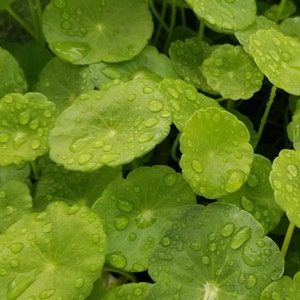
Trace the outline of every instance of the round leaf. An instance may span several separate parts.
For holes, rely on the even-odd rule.
[[[255,20],[256,10],[256,1],[252,0],[245,1],[241,0],[185,0],[193,10],[198,17],[205,20],[207,23],[215,29],[222,31],[234,31],[243,29],[247,27],[252,24]]]
[[[91,291],[93,282],[97,279],[104,263],[106,238],[102,228],[102,224],[95,214],[90,211],[87,207],[69,206],[61,202],[56,202],[49,205],[46,211],[27,215],[11,226],[0,238],[0,265],[1,281],[0,298],[9,300],[20,299],[47,299],[51,300],[64,299],[85,299]]]
[[[135,272],[146,270],[148,266],[148,258],[151,251],[158,240],[165,230],[181,213],[186,208],[196,204],[195,200],[195,196],[188,184],[184,181],[181,175],[170,168],[166,166],[155,166],[151,167],[142,167],[135,169],[129,173],[126,179],[117,179],[110,183],[104,191],[101,197],[96,202],[93,207],[93,211],[97,213],[104,222],[105,229],[108,239],[107,262],[114,267],[128,271]]]
[[[173,117],[173,121],[179,131],[183,131],[184,128],[188,120],[196,110],[201,109],[212,107],[216,107],[221,108],[217,101],[202,94],[198,92],[194,86],[180,79],[176,79],[166,78],[160,83],[159,88],[162,93],[168,100]]]
[[[280,151],[278,158],[277,156],[273,162],[272,169],[270,176],[270,182],[274,190],[275,196],[275,200],[278,204],[286,213],[290,221],[294,223],[298,227],[300,227],[300,208],[299,210],[300,196],[299,178],[300,170],[300,152],[298,151],[284,149]]]
[[[264,235],[264,231],[260,224],[247,212],[238,210],[237,206],[214,203],[205,207],[201,205],[187,209],[179,220],[167,230],[150,257],[149,264],[149,273],[153,280],[169,291],[168,297],[157,297],[161,299],[174,299],[176,294],[178,299],[209,299],[220,300],[245,299],[258,300],[263,289],[272,281],[279,278],[283,271],[284,263],[277,245],[269,238]],[[151,294],[151,287],[148,293]]]
[[[49,141],[51,158],[56,162],[62,164],[68,169],[74,170],[89,171],[98,169],[104,165],[115,167],[128,163],[150,151],[168,135],[170,128],[171,121],[169,109],[165,100],[159,91],[156,83],[148,80],[134,80],[126,82],[115,81],[113,85],[99,91],[92,91],[78,97],[69,108],[65,109],[57,119],[54,129],[50,133]]]
[[[244,184],[248,177],[253,159],[253,149],[249,142],[250,137],[246,126],[233,115],[225,110],[218,108],[210,108],[196,111],[188,121],[180,139],[180,149],[182,153],[180,164],[184,178],[188,181],[195,193],[210,199],[217,198],[236,191]]]
[[[300,69],[299,64],[300,46],[300,42],[290,36],[286,36],[280,32],[272,28],[267,30],[259,30],[250,37],[250,43],[249,50],[259,68],[273,84],[291,94],[300,95],[300,87],[299,83]]]
[[[266,233],[272,231],[279,223],[283,212],[278,206],[274,198],[274,193],[269,181],[269,176],[271,169],[271,162],[266,158],[260,155],[255,154],[250,174],[245,184],[237,191],[231,194],[217,199],[221,202],[234,204],[252,214],[256,220],[258,220],[264,228]]]
[[[81,93],[94,89],[94,85],[91,81],[89,76],[88,67],[84,66],[73,65],[69,63],[62,61],[56,57],[51,60],[48,63],[43,69],[40,74],[40,78],[35,87],[35,90],[43,94],[56,104],[58,113],[62,112],[65,108],[71,105],[72,103]]]
[[[111,0],[107,1],[97,0],[52,0],[45,9],[43,17],[43,28],[45,37],[52,51],[59,57],[70,62],[77,64],[89,64],[102,61],[109,62],[117,62],[131,59],[139,53],[146,45],[152,34],[153,28],[153,24],[147,2],[143,0]]]
[[[228,98],[233,100],[248,99],[252,97],[254,93],[261,89],[263,76],[250,56],[245,52],[241,46],[233,46],[225,43],[224,45],[218,46],[211,54],[208,58],[203,61],[203,74],[205,77],[209,86],[216,92],[221,94],[224,98]]]
[[[47,100],[47,99],[44,95],[37,93],[28,93],[24,95],[14,93],[5,95],[0,101],[0,165],[16,164],[23,161],[33,161],[39,156],[43,155],[48,152],[48,133],[54,124],[55,104]]]
[[[27,85],[26,80],[24,74],[17,61],[9,52],[5,50],[0,47],[0,79],[1,77],[0,86],[0,99],[9,93],[24,93],[27,89]],[[1,3],[0,8],[1,10]]]

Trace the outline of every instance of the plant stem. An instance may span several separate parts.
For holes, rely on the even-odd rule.
[[[295,224],[291,222],[290,223],[285,236],[281,250],[281,253],[284,258],[285,258],[286,254],[288,250],[289,245],[292,237],[295,226]]]
[[[200,23],[198,33],[198,37],[201,39],[203,39],[204,34],[205,24],[203,20],[200,20]]]
[[[36,36],[34,31],[26,24],[22,18],[20,18],[20,16],[16,14],[14,10],[10,7],[9,6],[4,9],[16,20],[14,21],[17,21],[34,39],[37,39],[37,36]]]
[[[181,134],[182,133],[179,133],[173,143],[171,150],[171,155],[172,159],[176,162],[179,162],[180,159],[177,157],[176,152],[179,142],[179,141]]]
[[[153,0],[149,0],[149,7],[152,13],[158,21],[159,22],[159,26],[157,30],[160,31],[162,27],[163,28],[168,32],[169,32],[169,28],[167,24],[165,22],[163,18],[163,13],[165,10],[165,4],[163,8],[162,17],[157,11],[153,2]]]
[[[257,133],[257,137],[254,147],[253,145],[254,150],[256,148],[261,137],[269,114],[269,112],[273,102],[276,95],[276,92],[277,88],[274,84],[271,89],[270,95],[268,100],[266,106],[264,113],[261,119],[260,125]]]
[[[286,5],[286,0],[281,0],[280,4],[278,5],[277,14],[276,12],[275,22],[277,23],[279,21],[283,11]]]
[[[168,35],[166,40],[164,49],[166,54],[168,51],[169,45],[170,45],[173,32],[176,22],[176,17],[177,7],[175,1],[176,0],[172,0],[171,9],[171,15],[169,27]]]
[[[31,168],[33,175],[34,179],[37,180],[38,180],[38,170],[37,166],[36,161],[31,161],[30,164],[31,164]]]
[[[40,0],[28,0],[28,5],[30,10],[33,26],[33,27],[35,34],[37,40],[43,41],[44,40],[42,30],[42,10]]]

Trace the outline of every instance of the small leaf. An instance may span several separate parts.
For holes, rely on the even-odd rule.
[[[115,167],[128,163],[150,151],[168,135],[171,122],[171,115],[166,101],[157,88],[157,83],[149,80],[132,80],[127,82],[116,81],[111,85],[104,89],[83,94],[77,98],[69,108],[65,109],[57,119],[54,129],[50,133],[49,141],[50,147],[50,157],[56,162],[64,165],[66,169],[81,171],[92,171],[98,169],[104,165]]]
[[[131,0],[124,1],[120,0],[99,1],[89,0],[53,0],[46,6],[43,17],[43,29],[46,40],[49,44],[50,49],[59,57],[72,63],[79,64],[87,64],[96,63],[101,61],[110,62],[118,62],[131,59],[139,53],[144,48],[151,36],[153,31],[153,24],[147,2],[143,0],[139,1]]]
[[[0,298],[9,300],[22,299],[63,299],[85,299],[91,291],[93,283],[98,277],[104,263],[106,244],[106,237],[102,228],[102,224],[95,214],[90,211],[87,207],[69,206],[61,202],[56,202],[49,205],[46,211],[26,215],[10,227],[0,238],[0,259],[1,281]]]
[[[300,150],[300,101],[298,100],[296,104],[296,108],[294,112],[293,111],[292,121],[288,124],[287,129],[287,131],[289,139],[293,144],[294,149],[296,150]]]
[[[255,154],[250,174],[245,184],[237,191],[229,195],[218,198],[218,201],[237,205],[241,209],[245,210],[253,215],[255,219],[259,221],[264,228],[266,233],[271,232],[279,223],[283,212],[275,202],[273,190],[269,182],[269,176],[272,166],[269,160],[261,155]]]
[[[228,44],[224,44],[214,49],[209,57],[203,61],[203,74],[205,77],[209,86],[216,92],[221,94],[224,98],[228,98],[233,100],[248,99],[252,97],[254,93],[261,89],[263,76],[250,56],[245,52],[241,46],[233,46]]]
[[[216,30],[223,31],[234,31],[243,29],[247,27],[252,24],[255,20],[256,10],[256,1],[252,0],[245,1],[239,0],[185,0],[193,10],[196,15],[201,19],[205,20],[209,26]]]
[[[208,108],[212,107],[216,107],[221,108],[217,101],[202,94],[198,92],[194,86],[182,80],[178,79],[166,78],[160,83],[159,88],[162,93],[168,101],[173,117],[173,121],[179,131],[183,131],[184,128],[188,120],[196,110]]]
[[[135,169],[129,173],[126,179],[117,179],[113,181],[107,186],[102,195],[94,204],[93,209],[104,222],[105,229],[108,239],[108,247],[106,261],[114,267],[131,272],[138,272],[146,270],[148,266],[148,258],[151,251],[161,235],[164,231],[181,213],[186,208],[195,205],[195,196],[191,189],[179,173],[166,166],[155,166],[151,167],[142,167]]]
[[[248,177],[253,159],[253,149],[249,143],[250,136],[246,126],[230,113],[220,108],[209,108],[207,109],[199,110],[194,113],[187,123],[180,139],[180,147],[182,154],[180,162],[183,176],[191,186],[196,194],[212,199],[217,198],[236,191],[244,184]]]
[[[275,200],[280,207],[285,211],[287,216],[290,221],[294,223],[298,227],[300,227],[300,208],[299,210],[300,196],[299,178],[300,172],[300,152],[298,151],[282,149],[279,154],[273,161],[272,170],[270,174],[270,182],[274,191],[275,195]]]
[[[207,58],[211,52],[210,47],[207,43],[197,37],[193,37],[185,40],[185,41],[178,40],[172,43],[169,50],[169,54],[175,70],[186,82],[191,84],[205,92],[213,94],[215,93],[207,83],[206,79],[203,75],[202,70],[202,64],[205,58]]]
[[[280,31],[286,35],[287,35],[299,40],[300,38],[300,18],[299,16],[295,16],[295,17],[288,18],[283,20],[279,25],[279,27]]]
[[[89,77],[88,66],[83,66],[73,65],[69,63],[62,61],[56,57],[47,63],[47,64],[40,73],[40,77],[38,82],[36,83],[35,90],[43,94],[56,104],[57,108],[58,114],[63,111],[66,107],[70,106],[72,103],[81,93],[94,89],[94,85],[91,81]]]
[[[285,300],[294,299],[298,299],[300,291],[300,272],[299,272],[294,276],[293,281],[290,277],[286,276],[281,277],[280,279],[268,285],[263,291],[261,295],[260,300],[272,300],[276,299]]]
[[[16,164],[25,161],[33,161],[39,156],[43,155],[48,152],[48,134],[54,123],[54,117],[56,109],[55,104],[47,100],[47,99],[44,95],[37,93],[28,93],[24,95],[14,93],[5,95],[0,101],[0,165]]]
[[[210,299],[219,300],[246,299],[257,300],[265,287],[273,280],[277,280],[283,272],[284,263],[277,245],[269,238],[264,235],[264,231],[260,224],[247,212],[238,210],[237,206],[214,203],[206,206],[198,205],[184,211],[182,217],[167,230],[152,253],[149,260],[149,273],[152,279],[160,285],[162,290],[160,299],[188,299]],[[152,299],[150,290],[158,288],[153,286],[149,291],[146,299]]]
[[[260,70],[264,73],[271,83],[291,94],[300,95],[300,88],[299,84],[300,68],[299,60],[300,48],[300,42],[290,36],[286,36],[274,28],[266,30],[259,30],[250,37],[250,43],[249,50]]]
[[[5,50],[0,47],[0,79],[1,77],[0,86],[0,99],[9,93],[25,93],[27,90],[27,83],[23,71],[20,67],[17,61],[9,52]],[[0,8],[1,10],[1,3]]]

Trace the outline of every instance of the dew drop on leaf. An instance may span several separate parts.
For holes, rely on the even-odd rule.
[[[22,243],[15,243],[11,245],[9,246],[11,247],[9,247],[12,253],[16,254],[20,252],[24,247],[24,244]]]
[[[244,260],[245,264],[251,267],[253,267],[261,265],[263,257],[263,255],[261,252],[257,253],[253,252],[250,247],[245,247],[242,254],[243,262]]]
[[[298,170],[296,166],[294,165],[288,165],[287,168],[289,173],[294,177],[296,177],[298,174]]]
[[[83,153],[85,154],[81,154],[78,159],[78,163],[81,165],[84,165],[85,164],[93,158],[93,155],[90,153]]]
[[[32,140],[31,144],[31,148],[34,150],[38,149],[41,145],[41,144],[40,140],[36,139]]]
[[[133,203],[126,200],[118,199],[117,201],[117,205],[120,210],[124,212],[130,212],[132,211],[134,207]]]
[[[56,8],[61,9],[66,7],[67,5],[66,1],[64,0],[53,0],[53,4]]]
[[[257,281],[257,279],[255,275],[254,274],[250,274],[247,280],[246,287],[250,289],[254,287],[256,285]]]
[[[128,217],[125,215],[119,215],[114,218],[114,223],[115,227],[117,230],[121,230],[125,229],[128,225],[130,221],[129,217]]]
[[[84,283],[84,279],[80,278],[78,278],[75,282],[74,286],[77,288],[79,288],[83,287]]]
[[[119,251],[117,252],[111,253],[106,256],[106,261],[111,265],[115,267],[120,269],[124,269],[127,265],[127,260],[123,253]]]
[[[10,139],[10,135],[9,135],[5,133],[0,133],[0,143],[5,143]]]
[[[148,119],[145,121],[145,126],[148,128],[150,128],[158,124],[159,122],[159,120],[157,118],[153,117]]]
[[[232,193],[238,190],[243,184],[245,179],[245,173],[239,170],[235,170],[230,172],[229,177],[226,183],[225,184],[225,188],[226,192],[231,193]]]
[[[164,183],[169,187],[171,187],[175,185],[177,181],[178,178],[176,174],[174,174],[170,173],[170,174],[165,175],[163,181],[164,179]]]
[[[232,223],[228,223],[224,225],[221,231],[221,235],[224,237],[228,237],[232,235],[234,233],[235,229],[235,225]]]
[[[45,233],[47,233],[51,232],[53,227],[52,223],[47,223],[49,224],[45,224],[42,228],[42,231]]]
[[[203,172],[203,168],[201,163],[197,160],[192,160],[191,165],[192,169],[196,172],[198,173],[202,173]]]
[[[53,289],[47,289],[49,290],[45,290],[39,293],[39,298],[42,299],[47,299],[54,295],[55,294],[55,290]]]
[[[31,112],[30,110],[27,110],[20,112],[18,116],[18,120],[21,125],[25,125],[29,123],[31,116]]]
[[[238,230],[236,234],[232,237],[230,244],[230,247],[235,250],[236,249],[240,248],[243,245],[251,238],[251,228],[247,227],[242,227],[242,228]]]
[[[249,212],[253,212],[255,207],[254,204],[254,202],[250,199],[244,196],[242,196],[241,201],[241,205],[243,209]]]
[[[167,236],[165,236],[161,241],[161,245],[165,247],[169,246],[171,243],[171,238]]]
[[[142,134],[138,139],[138,140],[140,143],[144,143],[149,141],[153,139],[154,137],[154,132],[146,132]]]
[[[149,109],[153,112],[160,112],[158,111],[162,110],[163,106],[164,106],[163,103],[158,100],[152,100],[149,104]]]
[[[211,262],[210,258],[207,256],[203,256],[201,259],[202,263],[205,265],[209,265]]]
[[[132,231],[129,235],[129,240],[131,241],[135,241],[137,237],[135,233],[133,232]]]

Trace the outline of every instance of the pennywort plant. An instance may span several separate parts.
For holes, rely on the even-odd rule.
[[[178,299],[230,300],[235,299],[298,299],[300,276],[299,236],[300,218],[300,103],[298,99],[300,92],[300,6],[296,1],[184,0],[31,0],[25,1],[1,0],[0,6],[2,22],[0,60],[0,298],[10,300],[39,300]]]

